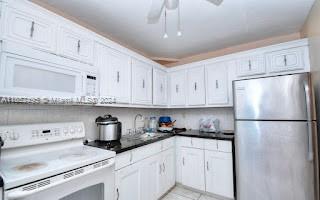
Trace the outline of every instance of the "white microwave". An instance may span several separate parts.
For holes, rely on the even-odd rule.
[[[4,52],[1,54],[0,77],[0,96],[15,96],[38,97],[59,97],[64,98],[69,97],[92,96],[97,96],[97,72],[94,70],[86,70],[79,67],[77,63],[75,63],[76,67],[64,65],[60,63],[48,62],[41,60]]]

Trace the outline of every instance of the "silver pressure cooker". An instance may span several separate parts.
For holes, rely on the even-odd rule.
[[[121,138],[122,133],[121,128],[122,130],[122,126],[121,122],[119,122],[117,118],[112,116],[108,114],[108,115],[98,117],[95,122],[99,128],[99,140],[102,141],[111,141],[120,140]]]

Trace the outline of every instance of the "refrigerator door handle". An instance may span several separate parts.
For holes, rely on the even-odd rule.
[[[309,162],[313,161],[314,157],[313,146],[313,122],[309,122],[307,123],[308,127],[308,156],[307,154],[308,161],[311,161]]]
[[[308,121],[311,121],[312,119],[311,102],[312,104],[310,97],[310,91],[311,93],[308,80],[304,80],[303,83],[305,95],[306,102],[307,118]]]

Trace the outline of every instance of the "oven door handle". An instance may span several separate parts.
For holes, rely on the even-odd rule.
[[[99,170],[110,167],[115,164],[115,160],[113,159],[109,159],[110,161],[109,163],[103,166],[78,175],[76,175],[67,179],[63,179],[48,185],[41,187],[35,189],[30,191],[22,191],[20,187],[19,189],[21,190],[13,190],[12,192],[8,192],[8,193],[6,196],[8,200],[21,199],[25,198],[36,193],[49,189],[56,186],[70,181],[80,177],[85,176],[89,174],[93,173]]]

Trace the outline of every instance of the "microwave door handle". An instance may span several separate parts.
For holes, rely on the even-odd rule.
[[[110,160],[109,164],[107,164],[99,168],[94,169],[86,173],[84,173],[74,176],[70,178],[61,180],[45,186],[29,191],[13,191],[8,193],[7,198],[9,200],[23,199],[27,197],[42,191],[45,190],[52,188],[58,185],[63,184],[70,181],[87,175],[95,172],[104,168],[110,167],[115,164],[115,163],[114,159],[110,159]]]

